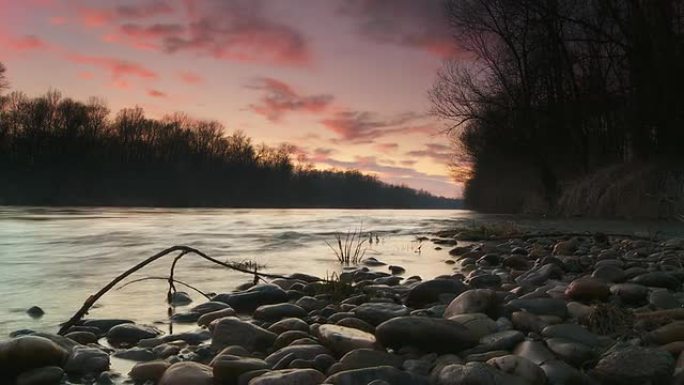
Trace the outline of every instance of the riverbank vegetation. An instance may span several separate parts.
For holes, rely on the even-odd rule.
[[[684,212],[684,153],[680,150],[684,139],[684,13],[684,3],[680,0],[650,1],[589,0],[571,1],[558,0],[548,1],[448,0],[446,8],[456,41],[464,53],[457,60],[446,63],[431,94],[436,114],[448,121],[472,170],[464,192],[467,205],[480,211],[554,213],[573,215],[674,217]]]
[[[287,145],[276,148],[254,144],[250,138],[238,131],[226,136],[224,127],[219,122],[193,119],[180,113],[157,119],[146,117],[143,110],[137,107],[124,109],[112,116],[102,100],[92,99],[84,103],[63,97],[59,92],[52,91],[40,97],[30,98],[18,91],[0,98],[0,204],[17,205],[205,206],[210,207],[340,207],[455,208],[458,202],[401,186],[387,184],[374,177],[355,171],[323,171],[295,163]]]

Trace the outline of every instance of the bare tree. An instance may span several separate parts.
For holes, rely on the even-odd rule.
[[[6,68],[3,63],[0,62],[0,93],[5,90],[9,88],[9,83],[6,77]]]
[[[541,193],[548,203],[553,203],[562,185],[607,165],[636,161],[684,159],[678,147],[684,140],[684,70],[684,0],[446,0],[446,10],[457,44],[469,54],[465,59],[445,63],[430,94],[434,112],[447,121],[473,166],[470,193],[483,195],[493,189],[515,192],[520,186],[493,186],[481,181],[501,182],[496,176],[507,170],[542,186]]]

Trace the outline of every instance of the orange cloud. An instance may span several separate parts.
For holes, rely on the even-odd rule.
[[[384,153],[389,153],[394,151],[398,149],[398,144],[396,143],[379,143],[374,146],[376,150],[377,150]]]
[[[414,169],[410,167],[399,167],[386,164],[393,163],[393,161],[372,156],[356,156],[353,161],[343,161],[331,158],[317,160],[317,163],[347,170],[359,170],[363,172],[376,174],[384,180],[391,183],[406,185],[415,188],[423,189],[427,188],[433,192],[443,196],[458,196],[462,187],[451,182],[450,177],[443,175],[436,175],[423,172]]]

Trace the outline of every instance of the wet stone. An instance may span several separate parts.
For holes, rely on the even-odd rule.
[[[674,360],[668,352],[662,350],[632,346],[614,350],[604,355],[590,373],[603,384],[614,385],[633,385],[649,383],[652,384],[664,384],[668,382],[674,369]]]
[[[423,317],[406,316],[394,318],[378,326],[376,330],[376,337],[383,346],[397,348],[408,346],[418,348],[428,352],[446,353],[451,352],[457,352],[472,347],[477,343],[477,339],[470,333],[469,329],[457,322],[449,320]]]
[[[372,303],[365,303],[354,309],[353,313],[359,318],[373,325],[377,325],[392,318],[408,315],[410,310],[405,306],[392,303],[370,302]]]

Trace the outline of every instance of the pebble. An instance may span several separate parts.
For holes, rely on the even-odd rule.
[[[392,318],[376,328],[376,337],[383,346],[397,348],[408,346],[419,348],[427,352],[447,353],[460,351],[474,346],[477,342],[477,338],[471,334],[469,329],[457,322],[452,320],[410,316]]]
[[[411,374],[390,366],[379,366],[369,368],[341,371],[325,379],[325,384],[338,385],[366,385],[373,381],[382,381],[394,385],[428,385],[428,380],[424,377]]]
[[[407,307],[399,304],[378,302],[369,302],[361,305],[354,309],[353,312],[356,317],[373,325],[378,325],[387,320],[398,317],[408,315],[410,311]]]
[[[166,370],[172,365],[165,361],[159,360],[155,360],[157,361],[152,361],[135,364],[128,375],[136,382],[142,383],[146,381],[151,381],[155,383],[159,381],[163,375]]]
[[[610,290],[607,284],[603,280],[592,277],[584,277],[572,281],[565,290],[566,297],[572,300],[579,301],[606,301],[610,295]]]
[[[234,356],[232,355],[223,354],[216,357],[210,364],[213,369],[213,375],[216,382],[228,385],[237,383],[238,379],[242,374],[250,371],[267,369],[271,367],[263,360],[255,358]]]
[[[268,372],[254,378],[249,381],[249,385],[319,385],[325,380],[325,376],[317,370],[311,369],[286,369],[284,370],[277,370]]]
[[[95,347],[85,346],[78,346],[73,349],[69,355],[64,366],[65,371],[69,373],[88,374],[99,373],[108,370],[110,365],[110,358],[108,353]]]
[[[406,298],[406,304],[407,306],[416,308],[425,306],[439,301],[439,295],[446,293],[451,293],[457,296],[467,290],[467,286],[459,280],[451,279],[435,279],[421,282],[410,290]]]
[[[212,330],[212,341],[211,345],[213,349],[220,350],[228,346],[236,345],[241,346],[250,351],[263,351],[271,347],[277,338],[276,334],[245,321],[243,321],[236,317],[225,317],[211,322]]]
[[[353,350],[357,349],[366,348],[373,349],[377,347],[376,339],[374,335],[357,329],[336,325],[325,324],[327,325],[321,325],[318,329],[318,336],[321,343],[335,353],[341,356]]]
[[[42,317],[45,313],[43,309],[37,306],[32,306],[31,308],[27,309],[26,313],[32,318],[37,319]]]
[[[107,333],[107,339],[109,343],[115,346],[133,346],[143,339],[147,339],[156,337],[163,333],[158,329],[151,326],[142,325],[127,323],[121,324],[112,327]]]
[[[57,366],[48,366],[34,369],[21,373],[16,380],[16,385],[56,385],[60,384],[64,376],[64,370]]]
[[[447,307],[444,313],[444,318],[449,318],[454,315],[470,313],[483,313],[495,318],[499,312],[499,299],[495,291],[488,289],[472,289],[462,293],[453,300]]]
[[[608,385],[657,384],[663,384],[667,383],[672,375],[674,368],[674,359],[668,352],[657,349],[630,346],[611,351],[602,356],[594,368],[592,369],[591,374],[604,384]]]
[[[0,342],[0,373],[13,373],[17,374],[28,370],[48,366],[61,366],[68,355],[68,351],[49,339],[43,337],[27,335]]]
[[[307,316],[307,311],[301,307],[294,304],[286,303],[280,304],[264,305],[257,307],[253,314],[253,318],[257,320],[274,322],[272,321],[278,321],[284,318],[303,318]]]
[[[193,362],[179,362],[170,366],[164,373],[157,385],[214,385],[212,368],[206,365]]]

